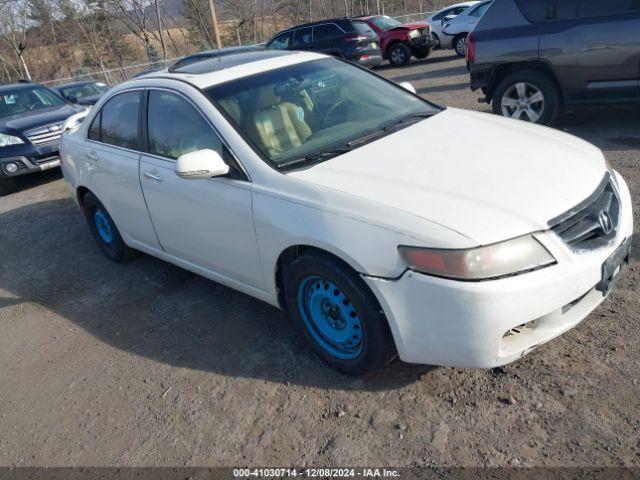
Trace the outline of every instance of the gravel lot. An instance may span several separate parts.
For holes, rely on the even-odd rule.
[[[224,465],[321,466],[346,465],[553,466],[640,465],[640,294],[640,256],[635,252],[631,267],[609,299],[578,327],[512,365],[491,371],[436,368],[395,363],[373,377],[354,379],[341,376],[323,366],[293,333],[284,314],[268,305],[145,255],[124,266],[111,263],[99,253],[58,172],[52,172],[20,181],[20,190],[0,201],[0,465]],[[562,115],[556,126],[603,147],[609,161],[625,176],[634,196],[637,225],[640,208],[640,111],[636,109],[588,109]],[[468,88],[465,64],[448,52],[437,52],[432,57],[403,69],[382,68],[378,71],[396,81],[412,81],[420,93],[441,104],[489,111]]]

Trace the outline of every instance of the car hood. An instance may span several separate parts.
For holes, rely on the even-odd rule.
[[[4,131],[8,131],[20,133],[40,126],[58,122],[62,122],[70,116],[83,110],[84,108],[66,104],[55,108],[51,108],[27,112],[15,116],[0,119],[0,128]]]
[[[413,30],[430,27],[429,26],[429,24],[424,22],[414,22],[412,23],[406,23],[390,29],[388,31],[392,32],[395,31],[408,30],[406,31]]]
[[[356,196],[371,202],[382,204],[439,224],[470,238],[480,244],[488,244],[548,228],[548,221],[572,208],[585,199],[596,189],[606,172],[605,160],[599,149],[575,137],[551,129],[487,114],[449,108],[439,114],[343,155],[306,169],[289,172],[289,176]],[[368,214],[375,216],[375,204]],[[412,233],[419,234],[420,222],[416,222],[418,231]]]

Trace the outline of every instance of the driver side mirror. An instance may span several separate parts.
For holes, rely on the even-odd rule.
[[[77,104],[79,100],[76,96],[68,96],[67,99],[70,103],[75,104]]]
[[[181,155],[177,160],[175,166],[175,174],[184,179],[202,179],[222,176],[228,174],[230,169],[218,152],[208,149],[203,149]]]
[[[403,82],[399,84],[399,86],[410,92],[414,94],[417,94],[417,92],[415,88],[411,83],[407,82]]]

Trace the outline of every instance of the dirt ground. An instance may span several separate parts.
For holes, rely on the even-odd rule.
[[[81,466],[125,465],[314,466],[374,465],[503,466],[640,466],[640,238],[630,268],[609,298],[578,327],[506,368],[484,371],[408,365],[397,361],[371,378],[344,378],[323,366],[293,332],[284,314],[270,306],[146,255],[126,265],[111,264],[97,249],[58,172],[22,179],[19,191],[0,200],[0,465]],[[556,126],[601,146],[612,165],[624,175],[634,196],[636,224],[640,224],[640,109],[604,109],[574,111],[561,116]],[[397,81],[412,81],[420,93],[441,104],[489,111],[468,88],[464,62],[443,51],[434,56],[403,69],[382,68],[378,71]]]

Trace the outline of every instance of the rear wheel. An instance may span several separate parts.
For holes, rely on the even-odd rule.
[[[83,203],[83,209],[85,217],[93,237],[101,251],[111,260],[117,262],[125,262],[131,259],[134,255],[135,251],[125,244],[115,224],[106,209],[98,199],[90,191],[84,196]]]
[[[402,43],[396,43],[389,48],[388,57],[390,64],[395,67],[405,66],[410,62],[411,56],[411,51],[408,46]]]
[[[377,301],[361,278],[346,265],[323,253],[310,252],[296,258],[284,270],[283,274],[286,303],[289,314],[317,355],[330,366],[346,374],[363,374],[374,371],[393,359],[395,355],[395,348],[386,319]]]
[[[523,70],[509,75],[501,81],[494,93],[493,100],[493,112],[506,117],[518,119],[540,124],[550,124],[555,118],[559,109],[560,97],[558,89],[553,80],[547,75],[541,72],[532,70]]]
[[[466,55],[466,42],[467,34],[465,33],[457,36],[453,41],[454,49],[457,55],[461,57],[465,57]]]

